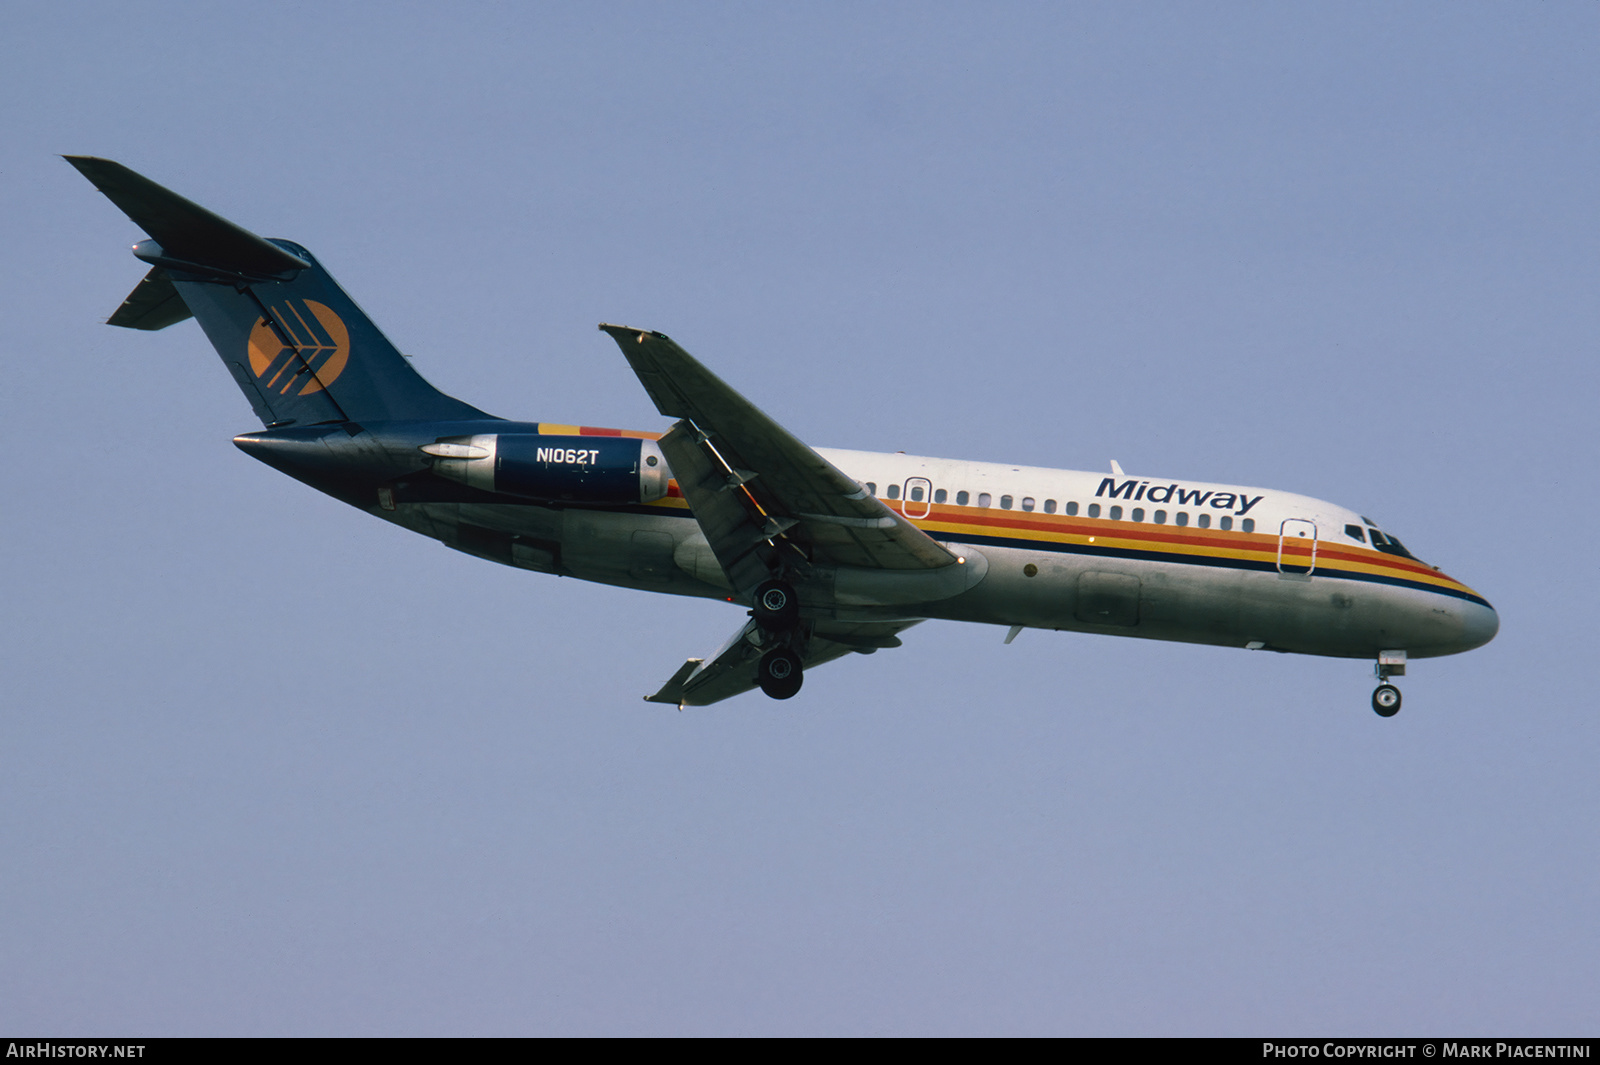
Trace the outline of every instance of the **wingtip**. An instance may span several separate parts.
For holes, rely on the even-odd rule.
[[[62,153],[60,157],[81,172],[86,173],[91,170],[128,169],[121,164],[108,158],[89,155],[68,154]]]
[[[98,157],[86,155],[61,154],[60,157],[82,175],[93,180],[93,171],[104,164],[110,163],[111,161]]]
[[[632,338],[642,344],[646,338],[652,338],[660,340],[671,340],[666,334],[657,331],[601,322],[597,328],[601,331],[610,335],[620,343],[625,339]]]

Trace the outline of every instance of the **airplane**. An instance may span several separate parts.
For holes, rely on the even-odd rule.
[[[345,503],[470,555],[523,569],[648,591],[725,600],[747,610],[735,633],[708,658],[687,660],[647,701],[679,707],[708,705],[758,688],[776,700],[797,695],[806,671],[846,655],[899,647],[903,631],[929,618],[1004,625],[1008,644],[1026,627],[1372,660],[1378,682],[1370,703],[1380,717],[1398,713],[1407,662],[1479,648],[1498,632],[1497,612],[1478,592],[1414,557],[1399,539],[1355,511],[1307,496],[1251,487],[1126,474],[1114,460],[1109,474],[817,448],[798,439],[661,332],[603,323],[670,428],[662,433],[500,419],[430,386],[301,244],[258,236],[109,159],[63,157],[149,236],[132,253],[151,268],[107,324],[152,331],[195,317],[265,428],[233,439],[246,454]]]

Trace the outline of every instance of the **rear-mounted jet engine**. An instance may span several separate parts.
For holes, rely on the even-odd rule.
[[[442,439],[419,449],[433,458],[432,469],[439,476],[483,490],[536,500],[612,504],[650,503],[667,495],[669,474],[664,457],[653,440],[614,437],[531,434],[484,434]]]

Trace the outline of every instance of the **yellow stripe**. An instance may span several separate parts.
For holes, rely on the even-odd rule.
[[[1010,524],[976,525],[963,522],[926,520],[914,523],[931,535],[948,534],[995,537],[1030,543],[1056,543],[1073,546],[1091,545],[1111,549],[1151,551],[1173,555],[1259,562],[1276,565],[1278,557],[1278,538],[1269,534],[1251,534],[1185,528],[1180,536],[1222,540],[1214,545],[1173,542],[1156,536],[1132,534],[1133,530],[1109,528],[1104,532],[1092,534],[1023,529]],[[1405,562],[1380,554],[1370,559],[1354,557],[1341,548],[1333,552],[1318,552],[1317,567],[1391,577],[1471,592],[1470,588],[1440,572],[1429,569],[1419,563],[1415,569]],[[1245,536],[1256,543],[1240,543]]]

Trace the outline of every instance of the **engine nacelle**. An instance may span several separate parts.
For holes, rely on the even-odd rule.
[[[432,469],[439,476],[487,491],[543,501],[563,501],[604,504],[646,503],[665,497],[670,475],[663,455],[654,441],[637,438],[534,434],[483,434],[443,440],[419,448],[433,458]]]

